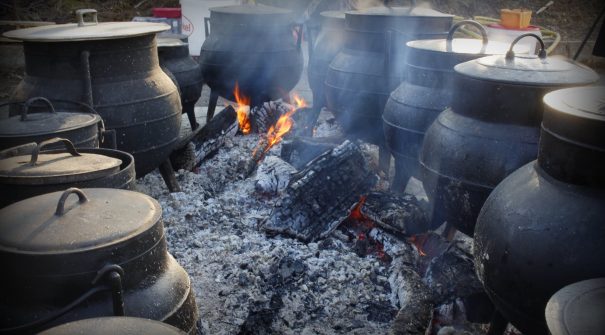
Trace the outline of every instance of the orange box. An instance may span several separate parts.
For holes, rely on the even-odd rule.
[[[528,27],[530,24],[532,12],[531,10],[523,9],[501,9],[500,14],[500,24],[506,28],[517,29],[522,29]]]

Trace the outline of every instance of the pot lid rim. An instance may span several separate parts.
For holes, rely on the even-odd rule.
[[[170,29],[170,26],[164,23],[142,22],[101,22],[95,25],[89,24],[79,28],[77,23],[60,24],[18,29],[5,32],[1,35],[10,39],[18,40],[28,42],[72,42],[100,40],[108,40],[126,38],[159,33]]]
[[[6,132],[3,131],[10,130],[18,130],[14,128],[2,129],[2,124],[5,124],[10,121],[16,120],[15,122],[29,122],[17,120],[21,117],[20,115],[13,116],[6,119],[0,119],[0,138],[10,138],[37,135],[53,134],[82,128],[90,126],[101,122],[102,118],[98,114],[88,113],[56,112],[57,116],[67,117],[71,117],[75,118],[77,117],[92,116],[89,120],[84,121],[81,123],[66,127],[62,128],[48,129],[50,128],[41,128],[33,132],[28,133]],[[31,122],[40,122],[37,120],[32,120]],[[43,114],[41,113],[33,113],[36,114]]]
[[[185,42],[180,39],[171,37],[166,37],[158,36],[157,41],[157,45],[158,49],[163,48],[179,47],[183,46],[187,46],[190,44],[186,42]]]
[[[0,250],[10,253],[14,257],[25,255],[47,256],[63,254],[74,254],[106,249],[122,243],[127,240],[140,236],[153,229],[156,225],[161,224],[162,211],[159,202],[147,195],[129,190],[102,188],[85,188],[80,190],[90,199],[83,204],[76,202],[73,195],[67,198],[66,213],[62,216],[56,216],[55,207],[63,191],[48,193],[23,200],[0,209],[0,230],[5,230],[7,226],[13,225],[14,216],[18,214],[21,220],[23,211],[19,208],[36,204],[49,207],[41,210],[41,213],[28,214],[27,219],[41,217],[45,219],[44,223],[20,222],[20,228],[28,228],[20,234],[26,234],[29,239],[26,243],[17,237],[8,237],[5,231],[0,236]],[[143,216],[133,210],[118,216],[111,216],[111,212],[116,209],[116,204],[122,208],[146,210]],[[52,224],[65,234],[59,236],[52,230],[44,234],[44,229],[49,229]],[[86,236],[90,240],[82,241],[69,240],[75,237]],[[90,228],[100,229],[101,234],[94,234]],[[80,225],[80,231],[73,230],[73,225]],[[106,212],[99,213],[99,208],[105,208]],[[35,240],[36,238],[44,239],[44,241]],[[42,237],[33,234],[38,232]],[[99,225],[108,225],[100,228]]]
[[[510,44],[498,41],[488,41],[486,49],[489,49],[490,46],[495,46],[502,47],[501,52],[490,52],[488,51],[481,53],[481,39],[465,38],[454,38],[452,41],[452,51],[447,51],[446,46],[447,41],[444,37],[443,39],[432,39],[414,40],[406,42],[406,46],[412,49],[423,51],[434,52],[442,54],[471,55],[481,55],[485,56],[496,55],[504,55],[508,51]],[[461,51],[456,51],[456,42],[469,43],[477,43],[479,48],[475,52]],[[526,54],[529,52],[529,48],[525,45],[520,44],[515,46],[515,52],[519,54]]]
[[[428,18],[433,17],[449,17],[453,19],[454,15],[441,12],[429,8],[413,7],[414,8],[408,7],[398,6],[388,7],[379,6],[375,7],[371,7],[359,10],[353,10],[345,11],[345,16],[350,15],[360,16],[377,17],[424,17]],[[422,14],[420,15],[409,15],[410,13],[415,14]],[[423,12],[428,15],[422,15]],[[386,12],[387,9],[392,11]],[[380,12],[381,9],[385,12]]]
[[[605,93],[605,86],[588,86],[586,87],[571,87],[553,91],[546,94],[543,98],[543,102],[551,109],[559,113],[564,113],[572,116],[596,121],[605,122],[605,100],[603,100],[604,105],[601,107],[595,105],[591,106],[586,106],[586,104],[581,106],[578,104],[572,105],[569,99],[572,99],[579,94],[593,94],[597,97],[603,97]],[[598,109],[604,110],[600,113],[592,109]],[[581,100],[584,102],[590,102],[591,99]],[[588,96],[584,96],[585,99]]]
[[[341,20],[345,20],[345,11],[333,10],[326,10],[328,11],[324,11],[320,12],[320,16],[323,18]]]
[[[0,182],[13,185],[30,185],[63,184],[91,180],[107,176],[118,171],[123,163],[121,159],[95,153],[80,153],[81,156],[73,156],[69,153],[65,152],[57,153],[49,153],[42,151],[38,156],[38,163],[30,168],[27,174],[15,172],[15,170],[23,169],[28,170],[31,155],[21,155],[10,157],[0,160]],[[49,174],[39,173],[50,167],[56,169],[66,166],[74,167],[83,165],[87,163],[86,169],[75,169],[77,168],[56,170]],[[53,159],[49,161],[43,159]],[[101,168],[97,167],[101,164]]]

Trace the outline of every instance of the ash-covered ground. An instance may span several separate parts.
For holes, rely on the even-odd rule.
[[[199,308],[203,334],[387,334],[399,308],[397,298],[391,291],[389,284],[389,265],[371,255],[359,257],[337,232],[318,243],[305,243],[286,237],[266,235],[258,226],[267,217],[278,198],[259,194],[255,187],[255,175],[244,178],[241,167],[250,156],[259,139],[257,135],[238,136],[231,137],[216,155],[204,161],[196,172],[179,171],[177,177],[183,192],[169,194],[158,172],[152,173],[137,182],[138,189],[161,202],[169,250],[190,275]],[[330,136],[338,128],[330,122],[322,122],[315,133]],[[267,155],[279,156],[280,145],[276,145]]]

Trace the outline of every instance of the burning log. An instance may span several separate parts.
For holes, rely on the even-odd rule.
[[[372,192],[366,198],[360,209],[362,214],[371,220],[382,229],[398,237],[403,237],[426,232],[429,227],[429,222],[424,208],[426,204],[415,197],[410,195],[399,195],[381,192]]]
[[[391,274],[389,278],[389,282],[391,289],[397,300],[400,309],[393,322],[391,330],[393,334],[400,335],[424,335],[430,324],[434,303],[431,291],[413,267],[409,265],[404,257],[398,257],[393,260],[391,264]]]
[[[298,169],[302,168],[309,162],[321,154],[338,146],[345,139],[338,137],[323,138],[303,137],[296,136],[294,138],[286,140],[282,143],[281,157]]]
[[[336,228],[349,214],[353,206],[359,199],[359,195],[367,193],[376,182],[376,177],[370,170],[358,146],[346,140],[343,144],[321,155],[307,165],[305,169],[292,176],[284,195],[263,224],[263,228],[269,233],[276,234],[282,233],[299,239],[303,241],[311,241],[320,239],[326,236]]]
[[[178,169],[198,166],[203,159],[215,152],[223,146],[227,138],[233,137],[236,133],[238,129],[237,114],[233,107],[227,106],[226,108],[211,119],[202,127],[197,128],[185,138],[181,139],[180,143],[170,157],[173,164]],[[194,147],[193,149],[189,143],[193,143]],[[195,153],[192,154],[192,148]]]
[[[260,106],[256,106],[251,109],[249,117],[251,121],[252,132],[257,133],[267,133],[271,127],[275,125],[281,116],[296,108],[294,106],[280,101],[270,101],[264,103]]]

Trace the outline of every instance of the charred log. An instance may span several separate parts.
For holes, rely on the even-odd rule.
[[[366,198],[360,209],[362,214],[366,217],[370,219],[381,228],[390,233],[399,237],[403,237],[426,232],[429,227],[428,217],[424,209],[426,204],[415,197],[410,195],[399,195],[381,192],[371,192]]]
[[[255,178],[255,188],[258,193],[266,195],[275,195],[283,191],[287,187],[291,175],[296,172],[296,169],[286,162],[276,156],[267,156],[259,166]]]
[[[269,233],[276,234],[285,234],[306,241],[318,240],[326,236],[336,228],[338,224],[348,217],[352,208],[359,199],[359,195],[367,193],[376,182],[376,177],[370,170],[358,146],[346,140],[343,144],[321,155],[309,163],[305,169],[293,175],[283,196],[263,224],[263,228]]]
[[[431,291],[418,274],[413,267],[410,266],[404,258],[395,258],[391,265],[391,275],[389,278],[389,283],[392,291],[396,296],[400,309],[392,325],[391,333],[397,335],[424,335],[430,324],[434,303]]]
[[[345,140],[342,138],[336,137],[324,138],[302,137],[298,136],[287,140],[284,140],[282,144],[281,157],[299,170],[309,162],[321,154],[334,148]]]
[[[272,126],[274,126],[279,118],[294,108],[293,106],[287,103],[279,101],[271,101],[265,102],[262,105],[253,107],[250,111],[249,120],[250,118],[253,133],[267,133]]]

